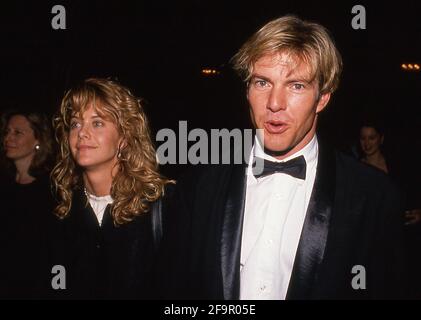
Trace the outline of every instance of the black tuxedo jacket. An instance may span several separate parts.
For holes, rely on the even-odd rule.
[[[316,178],[301,235],[287,294],[287,299],[365,299],[402,298],[404,285],[401,243],[402,215],[402,202],[400,193],[390,181],[386,175],[324,145],[319,143],[319,154]],[[197,167],[178,182],[175,194],[169,207],[171,211],[168,215],[171,220],[168,224],[171,228],[164,236],[158,271],[158,280],[161,298],[176,299],[238,299],[240,287],[240,256],[246,189],[246,165],[218,165],[214,166]],[[355,290],[352,286],[353,277],[363,275],[352,273],[353,267],[360,265],[365,268],[366,288]]]

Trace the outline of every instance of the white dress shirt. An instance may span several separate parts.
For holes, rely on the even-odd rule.
[[[109,195],[98,197],[94,195],[90,194],[85,190],[85,193],[92,208],[95,214],[97,219],[100,226],[102,225],[103,216],[106,208],[109,203],[110,205],[113,201],[112,197]]]
[[[240,275],[240,300],[250,299],[283,300],[286,296],[298,245],[315,179],[317,165],[318,149],[317,137],[315,135],[312,140],[302,149],[296,153],[280,161],[264,153],[263,149],[257,137],[251,153],[247,173],[247,184],[245,210],[242,239]],[[303,155],[306,161],[306,180],[296,178],[284,173],[277,173],[256,179],[252,172],[253,155],[275,162],[284,162]]]

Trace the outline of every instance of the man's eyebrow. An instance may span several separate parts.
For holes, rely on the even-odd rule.
[[[255,73],[251,75],[251,79],[259,78],[260,79],[270,82],[270,79],[269,78],[259,74]]]
[[[313,79],[312,80],[311,76],[310,74],[307,78],[306,76],[301,74],[301,75],[294,71],[297,71],[293,69],[292,69],[286,74],[286,78],[288,79],[288,82],[296,81],[301,82],[311,83]]]
[[[287,83],[296,82],[301,82],[310,83],[313,82],[309,79],[305,77],[289,74],[287,76]],[[256,73],[251,75],[251,79],[255,79],[256,78],[264,80],[270,82],[271,80],[267,77]],[[290,77],[292,78],[289,78]]]
[[[287,83],[300,82],[304,82],[308,84],[312,83],[313,82],[308,79],[303,77],[294,77],[289,79],[288,78]]]

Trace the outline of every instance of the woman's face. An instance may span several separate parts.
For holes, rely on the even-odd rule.
[[[30,125],[30,122],[24,116],[20,115],[14,115],[9,119],[6,130],[3,142],[6,157],[14,161],[17,161],[23,159],[32,159],[36,151],[35,147],[39,142],[35,137],[34,132]]]
[[[360,131],[360,142],[363,153],[364,152],[365,156],[369,156],[374,154],[378,152],[380,152],[380,146],[382,145],[383,141],[383,137],[377,130],[372,127],[362,127]]]
[[[95,108],[91,106],[82,114],[78,113],[74,114],[71,120],[69,135],[69,141],[71,153],[76,163],[86,171],[93,170],[99,170],[104,171],[104,174],[111,172],[118,161],[117,157],[121,141],[120,135],[115,124],[111,121],[100,116]]]

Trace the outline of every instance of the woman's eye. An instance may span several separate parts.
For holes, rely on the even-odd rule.
[[[104,125],[102,121],[94,121],[93,123],[94,127],[102,127]]]
[[[76,122],[71,122],[70,127],[72,129],[78,128],[80,125],[79,123],[75,121]]]

